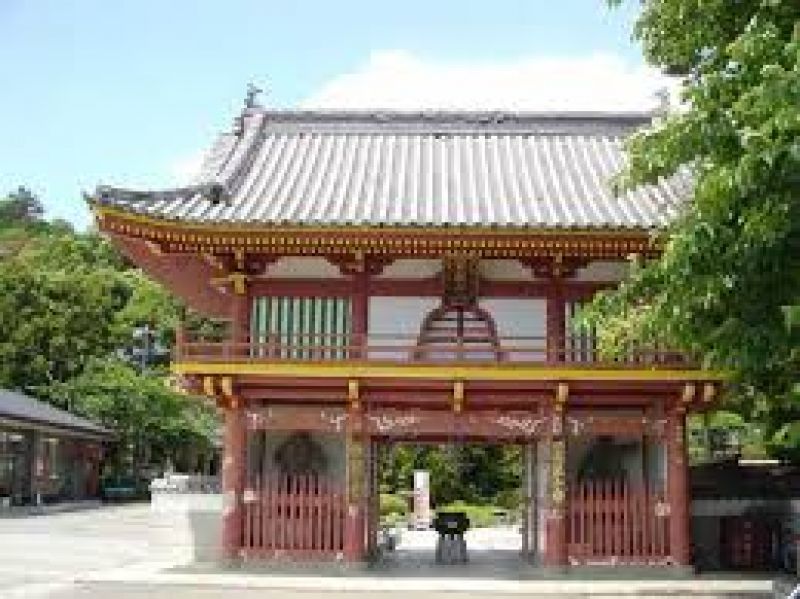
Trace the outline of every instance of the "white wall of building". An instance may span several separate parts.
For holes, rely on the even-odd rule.
[[[574,280],[590,282],[620,281],[628,277],[630,265],[628,262],[613,261],[593,261],[583,268],[579,269],[575,275]]]
[[[433,259],[399,259],[385,266],[381,274],[377,275],[376,278],[381,279],[425,279],[433,277],[440,273],[442,269],[442,264],[441,260]]]
[[[266,275],[271,278],[326,279],[338,279],[343,277],[338,267],[328,262],[325,258],[317,257],[294,257],[290,256],[281,258],[277,261],[266,266]]]
[[[480,273],[482,277],[488,280],[513,281],[529,281],[535,278],[531,270],[520,263],[519,260],[509,259],[498,259],[496,260],[482,260],[480,263]]]
[[[404,350],[394,351],[377,351],[369,353],[371,359],[401,360],[408,357],[408,350],[415,345],[424,317],[441,303],[440,297],[386,297],[370,297],[368,329],[370,334],[369,345],[374,346],[402,346]],[[392,336],[388,338],[383,336]]]
[[[489,313],[495,321],[502,348],[523,348],[527,351],[512,352],[507,355],[508,360],[542,360],[546,350],[546,300],[534,298],[490,298],[480,300],[479,305]],[[523,337],[528,339],[508,339],[509,337]]]

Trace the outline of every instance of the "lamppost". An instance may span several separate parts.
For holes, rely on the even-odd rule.
[[[136,366],[142,372],[148,367],[154,364],[164,362],[169,355],[169,349],[163,346],[158,339],[158,332],[148,324],[134,328],[132,333],[133,343],[130,347],[121,351],[124,358]]]

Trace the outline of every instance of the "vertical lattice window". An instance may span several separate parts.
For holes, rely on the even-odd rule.
[[[349,298],[321,297],[276,297],[270,296],[254,298],[252,307],[251,328],[254,355],[290,359],[341,359],[345,357],[344,347],[348,344],[348,337],[351,332],[351,303]]]

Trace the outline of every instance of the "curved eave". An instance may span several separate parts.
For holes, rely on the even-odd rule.
[[[518,236],[545,235],[605,236],[616,235],[651,237],[665,229],[656,227],[645,228],[607,225],[587,226],[527,226],[505,225],[501,223],[484,224],[450,223],[440,224],[428,223],[424,224],[416,223],[403,224],[391,223],[336,222],[265,222],[226,220],[217,221],[174,219],[155,216],[142,211],[132,211],[94,201],[88,201],[90,207],[100,225],[111,217],[131,223],[154,228],[213,233],[228,233],[233,232],[243,234],[278,233],[315,233],[348,231],[363,233],[395,233],[414,234],[481,235],[489,233],[499,233]]]
[[[275,255],[351,255],[357,253],[390,256],[440,256],[452,251],[467,252],[489,259],[520,258],[574,257],[600,259],[624,259],[633,254],[652,256],[660,253],[660,244],[653,230],[612,228],[551,228],[453,225],[447,226],[381,226],[357,224],[305,225],[231,222],[197,223],[162,219],[95,204],[93,208],[101,231],[146,240],[157,253],[224,253],[245,252]]]

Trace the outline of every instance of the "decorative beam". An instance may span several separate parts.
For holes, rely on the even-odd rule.
[[[352,410],[357,411],[360,409],[360,394],[359,383],[358,379],[351,379],[347,381],[347,398],[349,403]]]
[[[480,258],[555,258],[561,255],[564,262],[569,258],[623,259],[634,252],[647,257],[658,255],[660,248],[645,230],[532,230],[525,228],[501,230],[481,227],[293,227],[231,225],[219,223],[179,223],[126,212],[106,206],[95,206],[94,211],[101,231],[164,242],[164,251],[172,253],[231,253],[237,249],[283,255],[351,256],[360,251],[376,256],[412,256],[439,257],[454,252],[472,252]]]
[[[232,377],[228,376],[223,376],[220,380],[220,388],[224,396],[230,398],[234,396],[233,381]]]

